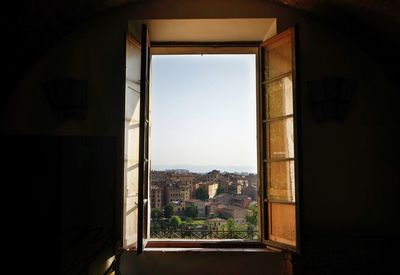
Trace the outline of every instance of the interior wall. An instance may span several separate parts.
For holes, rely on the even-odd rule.
[[[400,96],[388,83],[379,66],[361,50],[338,34],[291,9],[266,3],[261,0],[206,0],[202,1],[169,0],[165,1],[147,1],[116,10],[94,19],[61,42],[38,61],[29,73],[24,77],[10,101],[1,122],[2,132],[17,135],[66,136],[108,136],[116,138],[116,168],[115,180],[117,190],[122,182],[120,157],[122,153],[124,74],[125,63],[124,56],[125,35],[128,20],[134,19],[203,18],[243,18],[248,17],[277,18],[278,32],[297,23],[299,29],[298,73],[299,81],[299,96],[301,109],[302,147],[301,215],[303,243],[312,246],[311,237],[338,238],[355,236],[360,238],[398,236],[400,225],[397,212],[400,207],[398,198],[400,178],[398,171],[398,159],[400,134],[398,127],[400,118],[396,111],[396,105]],[[344,77],[356,80],[358,84],[347,118],[343,121],[316,122],[311,115],[306,81],[323,78],[328,76]],[[50,110],[42,89],[42,82],[63,77],[71,77],[88,81],[88,104],[87,117],[84,121],[57,122]],[[122,270],[127,270],[131,274],[138,274],[153,267],[153,259],[166,268],[169,262],[181,262],[183,266],[175,267],[175,274],[183,274],[196,264],[197,254],[159,254],[136,258],[125,254],[122,263]],[[241,253],[239,257],[217,256],[211,253],[201,256],[211,273],[224,267],[232,267],[233,274],[247,273],[249,264],[259,267],[251,270],[256,274],[264,265],[260,258],[271,259],[276,256]],[[272,261],[276,267],[281,266],[281,261]],[[118,224],[117,218],[109,223]],[[120,206],[116,200],[117,214]],[[120,232],[117,225],[116,236]]]

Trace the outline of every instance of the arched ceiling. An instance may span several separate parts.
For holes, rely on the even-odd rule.
[[[6,34],[9,38],[6,47],[6,64],[8,68],[7,78],[9,82],[8,91],[12,91],[19,79],[39,57],[58,41],[90,19],[109,10],[136,2],[153,1],[151,0],[20,0],[7,9],[6,24]],[[356,43],[373,57],[377,62],[381,64],[387,75],[400,90],[400,78],[396,75],[397,65],[400,60],[398,51],[400,47],[400,0],[264,0],[266,1],[288,6],[306,13],[323,23],[335,29]]]
[[[396,0],[271,0],[273,2],[289,6],[307,13],[322,23],[331,27],[358,45],[362,49],[371,55],[382,67],[390,81],[400,93],[400,78],[398,75],[398,65],[400,61],[400,1]]]

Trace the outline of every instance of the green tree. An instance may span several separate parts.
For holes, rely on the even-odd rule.
[[[248,226],[253,228],[257,227],[258,221],[258,209],[257,205],[251,205],[253,206],[249,206],[248,209],[251,210],[251,214],[246,216],[246,221],[248,225]]]
[[[218,195],[226,192],[225,188],[224,188],[220,185],[219,184],[216,192],[216,195]]]
[[[208,214],[208,219],[216,218],[219,216],[217,214],[213,213],[209,215]]]
[[[198,214],[198,209],[196,205],[191,204],[189,205],[185,208],[184,214],[185,212],[185,216],[192,218],[196,218]]]
[[[171,203],[168,203],[164,208],[164,217],[167,218],[172,218],[170,217],[175,214],[174,213],[173,207]]]
[[[151,214],[152,224],[153,228],[158,228],[160,225],[160,219],[164,218],[163,217],[163,211],[161,209],[157,208],[152,208],[151,210]]]
[[[152,208],[151,211],[151,218],[154,220],[158,220],[162,218],[163,218],[163,213],[161,209],[159,208]]]
[[[195,190],[194,195],[195,198],[203,201],[207,200],[209,197],[207,190],[204,188],[199,188]]]
[[[235,219],[229,218],[227,221],[227,228],[228,232],[232,232],[236,230],[236,224],[234,220]]]
[[[173,215],[172,217],[171,215],[170,221],[170,225],[175,229],[177,229],[181,224],[181,218],[179,216]]]

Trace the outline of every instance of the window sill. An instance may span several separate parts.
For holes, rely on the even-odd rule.
[[[144,251],[145,253],[150,252],[236,252],[267,253],[272,253],[274,254],[279,253],[283,253],[280,251],[278,251],[267,248],[258,248],[260,249],[255,248],[251,249],[252,248],[163,248],[159,247],[161,248],[145,248]]]
[[[191,241],[173,240],[151,240],[147,242],[143,252],[246,252],[279,253],[283,251],[276,249],[270,248],[259,242],[244,241],[232,240],[222,240],[224,241],[217,240],[213,241],[195,240]]]

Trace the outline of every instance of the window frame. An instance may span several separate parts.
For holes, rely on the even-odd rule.
[[[274,36],[260,44],[260,60],[264,60],[266,50],[263,51],[267,46],[288,36],[290,36],[292,46],[291,50],[292,58],[292,95],[293,113],[291,116],[293,118],[294,148],[294,154],[293,158],[285,158],[278,161],[283,161],[291,159],[295,163],[294,172],[294,181],[295,201],[291,202],[281,201],[276,203],[295,204],[295,212],[296,243],[294,246],[273,240],[269,240],[270,223],[269,214],[270,208],[268,207],[269,199],[267,196],[267,190],[269,185],[267,172],[269,171],[265,167],[268,162],[268,148],[258,147],[265,155],[261,158],[262,166],[263,189],[262,191],[265,197],[263,201],[263,222],[268,224],[263,225],[264,233],[264,243],[269,247],[277,248],[297,254],[301,254],[301,220],[300,216],[302,199],[301,198],[302,162],[299,156],[302,156],[301,137],[301,113],[300,94],[298,85],[299,81],[299,66],[298,55],[299,51],[298,34],[298,26],[296,25],[278,33]],[[258,126],[262,127],[262,135],[259,140],[261,142],[260,146],[266,146],[264,141],[268,139],[267,131],[267,127],[269,119],[266,117],[268,113],[266,109],[266,95],[263,91],[263,85],[267,85],[267,81],[263,81],[262,77],[260,77],[260,82],[261,110],[261,119],[266,122]],[[264,75],[266,68],[260,67],[260,76]],[[276,121],[289,117],[291,115],[279,117]]]
[[[151,42],[150,55],[179,55],[202,54],[255,54],[256,78],[256,123],[257,127],[256,132],[257,137],[261,134],[259,126],[260,110],[260,60],[260,55],[259,46],[262,41],[251,41],[247,42],[211,42],[207,43],[181,42],[162,43],[156,42]],[[262,200],[260,191],[258,191],[258,215],[259,223],[258,228],[259,240],[255,241],[251,240],[226,239],[220,240],[206,240],[159,239],[149,239],[145,251],[149,248],[152,250],[157,249],[171,248],[184,249],[234,249],[267,249],[262,240],[264,232],[260,223],[262,219]],[[257,138],[257,180],[258,190],[260,190],[262,183],[260,179],[260,164],[261,154],[258,143],[259,138]]]
[[[266,41],[250,41],[246,42],[211,42],[207,43],[185,42],[150,42],[148,64],[150,66],[151,55],[194,54],[255,54],[256,60],[256,93],[257,147],[257,172],[259,223],[258,228],[259,240],[255,241],[249,240],[200,240],[170,239],[145,239],[143,234],[141,242],[138,238],[138,244],[146,244],[137,249],[139,255],[143,251],[157,251],[204,250],[233,251],[237,250],[242,251],[262,251],[266,252],[283,250],[296,253],[300,253],[300,192],[299,194],[301,163],[299,160],[300,149],[300,134],[301,128],[299,124],[300,118],[300,110],[298,101],[299,95],[296,85],[299,83],[297,70],[298,62],[294,53],[293,58],[294,58],[293,77],[293,124],[295,153],[294,158],[295,164],[295,168],[296,228],[296,245],[295,247],[268,240],[269,223],[268,216],[268,206],[266,206],[266,190],[268,185],[266,175],[267,171],[264,161],[267,151],[265,143],[266,137],[264,118],[266,113],[262,79],[263,67],[263,55],[262,46]],[[296,28],[293,28],[293,53],[298,52],[297,33]],[[143,227],[143,225],[146,221],[139,222],[138,227],[138,236],[141,235],[139,227]],[[142,186],[145,190],[150,191],[150,180],[147,180],[147,187]],[[147,224],[146,228],[149,230],[150,216],[147,212]],[[150,205],[150,196],[148,196],[147,204]],[[149,162],[149,171],[152,169]],[[147,100],[151,100],[151,94]],[[274,36],[269,40],[274,40]],[[139,186],[144,183],[139,182]]]

